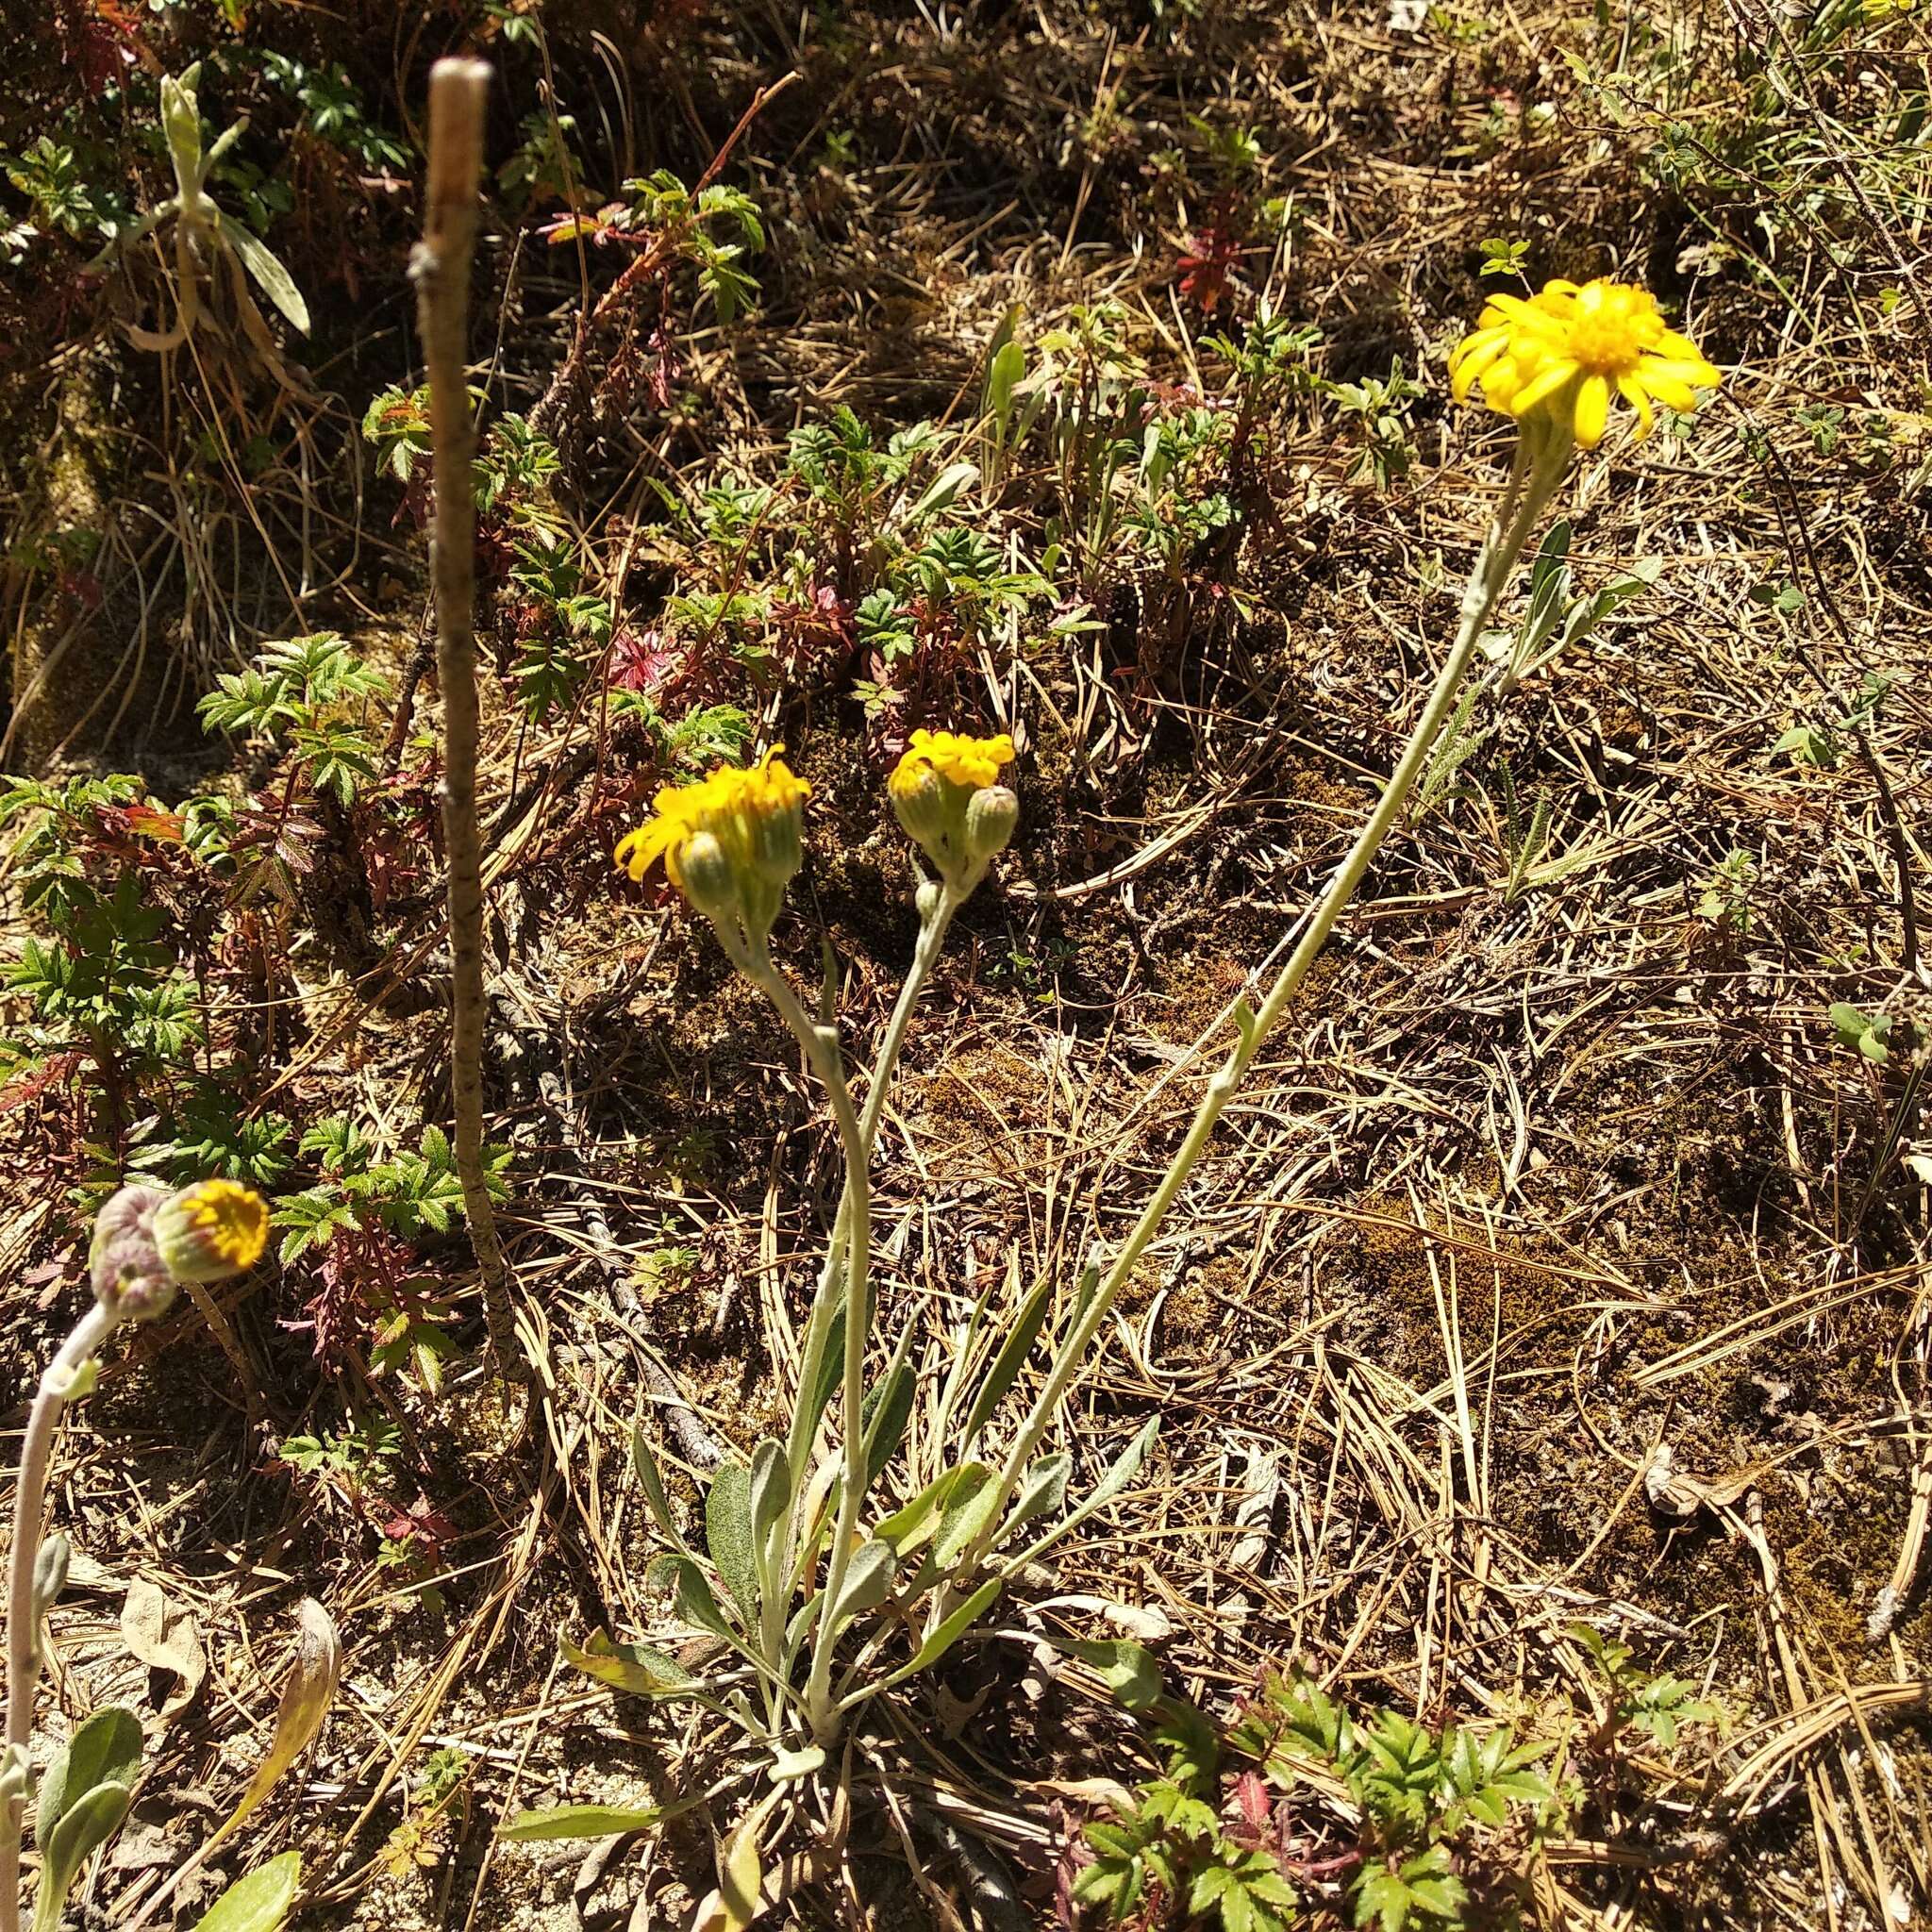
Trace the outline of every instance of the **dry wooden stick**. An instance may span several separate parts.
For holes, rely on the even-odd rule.
[[[429,152],[425,236],[411,258],[430,391],[435,505],[433,559],[439,674],[444,708],[443,806],[452,963],[452,1087],[455,1158],[482,1288],[491,1344],[501,1371],[511,1379],[527,1380],[528,1371],[515,1334],[508,1272],[491,1208],[482,1163],[481,1052],[484,1017],[480,845],[475,799],[478,714],[473,614],[475,567],[474,426],[465,375],[469,275],[475,230],[484,109],[491,69],[482,61],[454,58],[438,60],[430,75]]]

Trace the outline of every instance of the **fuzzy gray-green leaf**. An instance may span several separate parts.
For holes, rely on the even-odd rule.
[[[306,335],[311,326],[306,302],[286,267],[246,226],[226,214],[218,212],[215,219],[222,240],[239,257],[246,270],[274,305],[296,330]]]
[[[934,1560],[941,1570],[947,1568],[986,1526],[997,1501],[998,1485],[991,1470],[982,1463],[964,1463],[957,1473],[954,1484],[947,1495],[934,1546]]]
[[[1092,1491],[1015,1559],[1011,1567],[1018,1568],[1034,1559],[1121,1493],[1139,1470],[1158,1432],[1160,1419],[1157,1416],[1150,1417]]]
[[[655,1582],[669,1577],[673,1585],[677,1614],[688,1625],[720,1638],[739,1649],[742,1642],[720,1607],[708,1579],[695,1561],[686,1556],[663,1555],[651,1564],[650,1576]]]
[[[35,1902],[33,1932],[58,1932],[66,1897],[84,1861],[113,1833],[126,1814],[132,1796],[130,1784],[110,1781],[99,1783],[73,1797],[52,1825],[43,1843],[42,1871]]]
[[[847,1567],[839,1596],[831,1607],[827,1623],[827,1638],[835,1637],[854,1617],[881,1604],[891,1589],[897,1559],[890,1544],[875,1540],[862,1545],[853,1556]]]
[[[279,1932],[292,1907],[300,1882],[301,1854],[293,1850],[281,1854],[230,1885],[204,1916],[196,1922],[194,1932]]]
[[[681,1553],[687,1546],[674,1517],[655,1455],[641,1428],[633,1427],[631,1438],[632,1461],[649,1508],[660,1530]]]
[[[1126,1710],[1137,1712],[1149,1709],[1161,1694],[1162,1681],[1158,1660],[1142,1645],[1126,1639],[1086,1641],[1050,1636],[1054,1647],[1083,1661],[1097,1672]]]
[[[994,1577],[984,1583],[930,1633],[911,1660],[878,1684],[877,1690],[889,1689],[936,1664],[992,1604],[1004,1586],[1004,1578]]]
[[[656,1829],[664,1816],[659,1807],[638,1808],[590,1805],[566,1805],[523,1812],[499,1827],[496,1836],[500,1840],[513,1842],[610,1837]]]
[[[1074,1461],[1070,1453],[1062,1452],[1035,1460],[1027,1469],[1011,1507],[995,1539],[995,1544],[1003,1543],[1008,1536],[1034,1518],[1057,1510],[1063,1502]]]
[[[746,1629],[757,1623],[758,1595],[752,1517],[750,1469],[742,1462],[729,1462],[714,1474],[707,1495],[706,1524],[708,1555]]]
[[[41,1783],[35,1825],[35,1843],[47,1852],[53,1835],[69,1807],[98,1785],[112,1784],[131,1787],[138,1776],[142,1746],[140,1721],[129,1708],[110,1705],[94,1713],[73,1733],[65,1749],[56,1755]]]

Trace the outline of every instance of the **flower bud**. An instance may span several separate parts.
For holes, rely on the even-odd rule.
[[[955,807],[948,795],[948,786],[928,765],[901,775],[896,774],[888,789],[898,819],[908,837],[924,849],[943,840],[955,819]]]
[[[915,895],[916,909],[922,924],[928,923],[934,916],[941,902],[942,889],[936,881],[923,880]]]
[[[168,1197],[153,1214],[154,1244],[166,1274],[175,1281],[215,1281],[246,1272],[260,1257],[268,1233],[268,1208],[258,1193],[229,1179],[205,1180]]]
[[[774,809],[748,815],[747,842],[753,865],[767,883],[781,888],[794,875],[802,863],[802,811],[795,804],[788,809]]]
[[[728,916],[737,910],[740,895],[737,876],[721,841],[708,831],[697,831],[687,840],[675,858],[675,880],[695,908],[713,918]]]
[[[152,1304],[164,1307],[173,1296],[173,1288],[158,1249],[153,1227],[156,1212],[168,1197],[158,1189],[136,1185],[121,1188],[98,1211],[89,1255],[90,1279],[96,1299],[118,1319],[142,1319]]]
[[[981,866],[1007,846],[1018,824],[1019,803],[1014,792],[1005,786],[991,786],[977,790],[968,803],[965,819],[965,844],[970,862]]]

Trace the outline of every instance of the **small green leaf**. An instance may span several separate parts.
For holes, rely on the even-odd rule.
[[[1016,1529],[1036,1517],[1056,1510],[1063,1502],[1074,1461],[1070,1453],[1062,1452],[1035,1460],[1026,1471],[1009,1513],[994,1539],[996,1546]]]
[[[898,1449],[909,1422],[916,1384],[908,1357],[913,1332],[909,1324],[892,1358],[868,1402],[864,1432],[865,1484],[868,1490]]]
[[[750,1480],[751,1531],[755,1549],[763,1550],[772,1531],[790,1507],[791,1497],[790,1470],[783,1444],[770,1437],[758,1444],[752,1458]]]
[[[937,1533],[954,1488],[973,1471],[983,1471],[983,1464],[965,1464],[943,1473],[904,1507],[880,1522],[872,1533],[876,1540],[891,1544],[902,1557],[920,1548]]]
[[[984,1583],[931,1632],[911,1660],[874,1687],[878,1690],[889,1689],[933,1666],[951,1649],[993,1602],[1004,1587],[1004,1579],[996,1576]]]
[[[591,1805],[566,1805],[521,1813],[498,1828],[498,1840],[512,1842],[610,1837],[656,1829],[664,1815],[659,1807],[632,1808]]]
[[[1052,1274],[1043,1273],[1026,1296],[1013,1321],[1013,1324],[973,1404],[960,1442],[969,1448],[1020,1373],[1042,1325],[1053,1283]]]
[[[746,1932],[762,1909],[763,1863],[759,1839],[769,1809],[769,1799],[736,1826],[722,1857],[718,1893],[723,1908],[722,1932]]]
[[[686,1552],[688,1547],[673,1515],[655,1455],[641,1426],[633,1428],[631,1436],[632,1461],[649,1508],[659,1528],[679,1552]]]
[[[1162,1681],[1158,1660],[1140,1643],[1124,1639],[1088,1641],[1051,1636],[1047,1640],[1057,1648],[1094,1668],[1126,1710],[1138,1712],[1149,1709],[1161,1696]]]
[[[1233,1017],[1244,1055],[1252,1052],[1256,1046],[1258,1023],[1258,1017],[1250,1000],[1244,993],[1235,1004]]]
[[[41,1782],[35,1826],[35,1843],[45,1853],[53,1834],[70,1807],[97,1786],[110,1784],[131,1787],[138,1775],[142,1747],[142,1729],[137,1716],[125,1707],[110,1705],[94,1713],[74,1732],[65,1749],[57,1754]]]
[[[559,1638],[559,1648],[567,1663],[589,1675],[629,1694],[652,1697],[669,1696],[695,1686],[698,1680],[668,1653],[644,1644],[617,1643],[600,1630],[592,1632],[580,1648],[567,1637]]]
[[[948,1569],[989,1523],[998,1498],[998,1484],[992,1471],[984,1464],[974,1462],[962,1465],[956,1474],[956,1482],[947,1496],[934,1548],[934,1560],[941,1570]]]
[[[1025,353],[1017,341],[1008,340],[991,358],[987,381],[987,408],[999,424],[1003,435],[1009,417],[1013,393],[1025,373]]]
[[[126,1814],[132,1796],[130,1785],[107,1781],[91,1787],[68,1804],[49,1831],[43,1846],[42,1870],[35,1901],[33,1932],[58,1932],[68,1892],[86,1859],[113,1833]]]
[[[276,1857],[229,1886],[206,1914],[197,1921],[193,1932],[279,1932],[292,1907],[300,1883],[301,1853],[291,1850]]]
[[[1054,1544],[1121,1493],[1138,1472],[1159,1428],[1159,1416],[1151,1416],[1108,1471],[1095,1489],[1060,1521],[1053,1525],[1014,1561],[1015,1568],[1036,1559]]]
[[[232,248],[255,281],[292,326],[305,335],[310,330],[309,315],[305,301],[284,264],[244,225],[225,213],[217,213],[217,225],[223,242]]]
[[[649,1574],[654,1582],[668,1576],[672,1579],[677,1614],[685,1623],[710,1635],[721,1638],[738,1649],[742,1642],[720,1608],[710,1584],[695,1561],[685,1556],[662,1555],[652,1563]]]
[[[977,465],[969,459],[952,464],[937,477],[907,513],[906,522],[915,524],[950,506],[979,475]]]
[[[863,1544],[850,1558],[838,1598],[830,1607],[821,1642],[831,1641],[853,1618],[882,1604],[891,1588],[898,1558],[891,1545],[875,1539]]]

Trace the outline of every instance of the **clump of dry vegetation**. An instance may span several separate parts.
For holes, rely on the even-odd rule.
[[[69,0],[0,30],[0,378],[8,668],[0,1094],[8,1428],[29,1443],[42,1369],[90,1306],[89,1228],[120,1188],[225,1183],[268,1206],[266,1256],[126,1327],[54,1441],[44,1516],[73,1554],[45,1571],[35,1776],[68,1733],[127,1815],[67,1839],[70,1924],[986,1926],[1908,1925],[1930,1916],[1927,967],[1928,39],[1911,4],[1271,7],[1224,0],[782,10],[701,0],[313,9]],[[949,1474],[955,1398],[1031,1306],[975,1456],[1107,1502],[956,1627],[928,1668],[841,1716],[802,1661],[797,1719],[738,1610],[729,1502],[824,1359],[854,1212],[828,1093],[873,1064],[916,954],[927,991],[870,1124],[868,1389],[911,1446],[898,1504]],[[1647,290],[1724,374],[1718,396],[1576,454],[1472,646],[1385,841],[1158,1224],[1132,1236],[1210,1090],[1423,721],[1509,464],[1513,425],[1452,400],[1450,354],[1491,299],[1601,277]],[[425,225],[430,64],[460,52],[492,66],[468,328],[475,459],[452,468],[408,268]],[[683,890],[610,858],[659,795],[778,746],[809,792],[784,913],[694,865]],[[1005,744],[1018,829],[939,924],[888,797],[919,730]],[[453,587],[429,550],[466,473],[475,503],[477,932],[445,894]],[[871,1686],[933,1636],[907,1574],[862,1607]],[[822,1523],[864,1528],[832,1385]],[[986,1529],[950,1494],[949,1553],[987,1560]],[[959,849],[905,819],[942,880]]]

